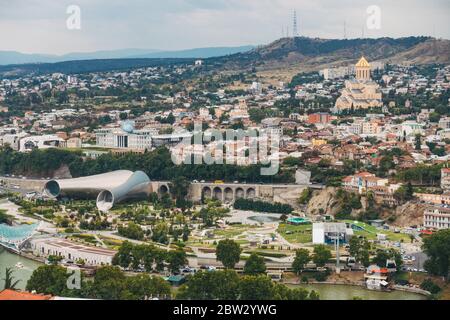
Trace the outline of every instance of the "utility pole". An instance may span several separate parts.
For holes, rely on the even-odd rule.
[[[338,229],[336,223],[335,225],[335,241],[336,259],[336,273],[339,274],[340,274],[340,259],[339,250],[340,234],[337,229]]]
[[[344,39],[347,39],[346,28],[346,22],[344,19]]]

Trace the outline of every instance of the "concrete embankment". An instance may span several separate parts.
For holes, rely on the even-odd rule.
[[[42,179],[43,180],[37,179],[24,179],[9,177],[0,177],[0,181],[3,181],[8,187],[17,186],[21,189],[30,190],[38,192],[42,192],[45,184],[48,180]]]

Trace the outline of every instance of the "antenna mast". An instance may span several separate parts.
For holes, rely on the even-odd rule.
[[[298,37],[297,19],[297,17],[296,10],[294,10],[293,17],[293,29],[292,33],[294,38],[297,37]]]
[[[346,26],[346,22],[344,19],[344,39],[347,39]]]

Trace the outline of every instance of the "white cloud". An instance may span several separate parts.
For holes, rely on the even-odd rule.
[[[0,0],[0,30],[4,30],[0,44],[0,50],[14,50],[26,52],[58,53],[135,47],[146,48],[175,49],[209,46],[260,44],[268,43],[280,37],[282,26],[292,28],[292,11],[296,8],[299,21],[300,34],[314,37],[341,38],[343,34],[343,25],[346,20],[348,37],[360,37],[366,17],[366,8],[370,5],[380,5],[382,17],[380,30],[365,30],[365,35],[371,37],[421,35],[435,35],[439,37],[450,38],[450,0],[430,0],[426,2],[419,0],[314,0],[174,0],[156,1],[134,0]],[[81,6],[82,24],[81,30],[66,30],[66,9],[71,3]]]

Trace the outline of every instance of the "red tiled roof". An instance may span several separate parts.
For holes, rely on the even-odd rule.
[[[53,297],[51,295],[35,294],[34,293],[17,291],[9,289],[5,289],[1,291],[0,292],[0,300],[49,300]]]

